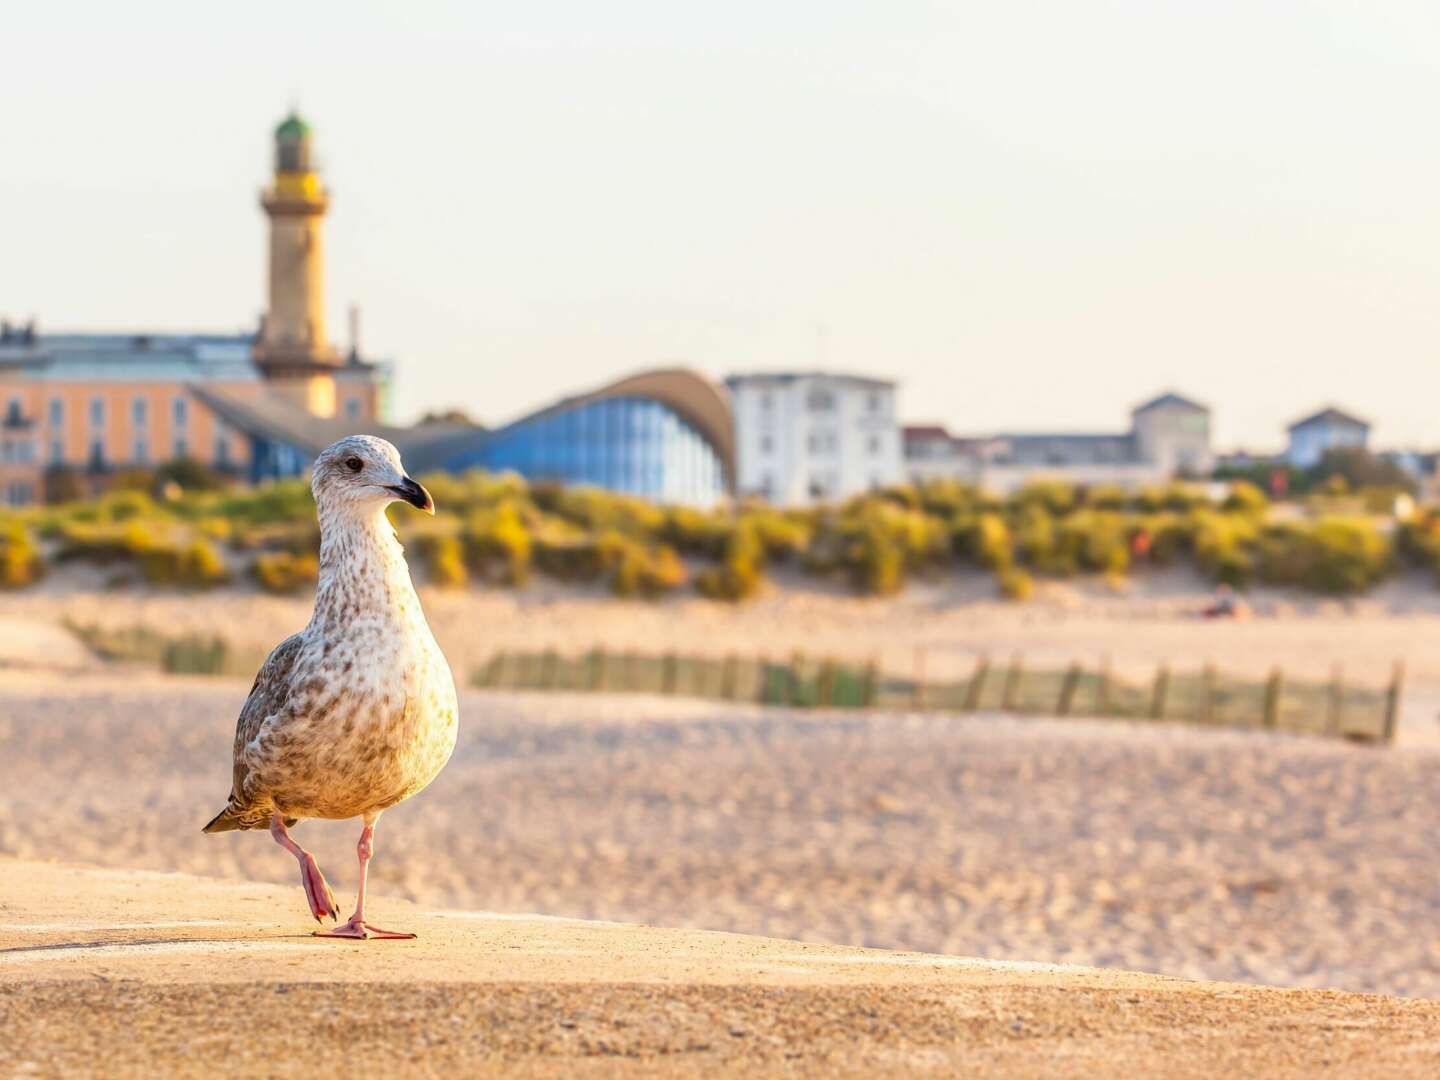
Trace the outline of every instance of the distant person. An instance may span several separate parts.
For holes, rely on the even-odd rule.
[[[1241,619],[1247,617],[1249,613],[1248,605],[1237,596],[1231,585],[1222,583],[1217,588],[1211,603],[1202,613],[1205,618],[1220,618]]]

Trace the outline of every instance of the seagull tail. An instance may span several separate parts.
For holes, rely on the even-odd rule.
[[[202,833],[215,833],[243,829],[247,827],[236,812],[234,807],[228,806],[218,814],[207,824],[203,828]]]

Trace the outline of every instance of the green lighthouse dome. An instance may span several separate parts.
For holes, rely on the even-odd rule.
[[[311,135],[311,127],[293,110],[277,127],[274,133],[277,141],[288,142],[296,142],[309,139]]]

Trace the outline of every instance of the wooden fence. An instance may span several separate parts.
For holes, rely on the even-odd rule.
[[[1201,726],[1301,732],[1366,742],[1390,743],[1394,737],[1403,683],[1403,667],[1397,663],[1385,688],[1350,684],[1338,667],[1326,681],[1290,679],[1277,668],[1264,680],[1227,675],[1208,665],[1195,672],[1161,666],[1149,681],[1138,682],[1114,676],[1105,663],[1091,669],[1077,663],[1063,669],[1030,669],[1019,656],[999,665],[981,657],[968,677],[955,681],[927,681],[923,654],[917,654],[916,672],[908,677],[885,671],[875,662],[864,664],[795,654],[783,659],[617,653],[597,648],[577,657],[554,652],[499,652],[473,673],[472,685],[485,688],[653,693],[796,707],[913,709],[961,713],[989,711],[1048,716],[1079,716],[1193,723]]]

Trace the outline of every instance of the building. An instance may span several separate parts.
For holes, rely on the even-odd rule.
[[[1004,494],[1037,479],[1057,479],[1079,485],[1114,485],[1134,487],[1166,482],[1176,476],[1205,477],[1213,470],[1214,457],[1210,444],[1210,409],[1175,393],[1165,393],[1132,409],[1130,430],[1120,433],[1005,433],[976,437],[957,437],[940,425],[909,426],[904,433],[906,475],[915,482],[944,478],[960,480]]]
[[[820,372],[735,375],[727,378],[735,424],[736,488],[738,495],[760,497],[779,505],[798,506],[837,500],[900,482],[903,478],[901,440],[895,414],[895,383],[887,380]]]
[[[515,472],[533,481],[550,480],[605,488],[668,503],[711,507],[725,499],[735,483],[734,427],[729,403],[721,389],[693,371],[674,369],[641,373],[561,401],[493,430],[465,430],[448,433],[420,432],[400,438],[407,462],[416,472],[437,469],[459,473],[474,468]]]
[[[337,420],[352,427],[376,424],[383,413],[389,366],[362,360],[354,343],[345,355],[330,342],[325,325],[323,225],[330,198],[312,164],[310,127],[293,114],[275,130],[275,172],[260,201],[269,219],[268,305],[258,334],[42,333],[32,324],[20,327],[0,322],[0,504],[23,505],[60,492],[102,490],[117,472],[151,467],[182,458],[253,479],[273,471],[263,441],[226,417],[265,413],[285,402],[310,422]]]
[[[1310,468],[1318,464],[1329,450],[1350,447],[1363,448],[1367,445],[1370,425],[1364,421],[1333,407],[1327,407],[1287,426],[1288,443],[1285,455],[1286,463],[1298,469]]]

